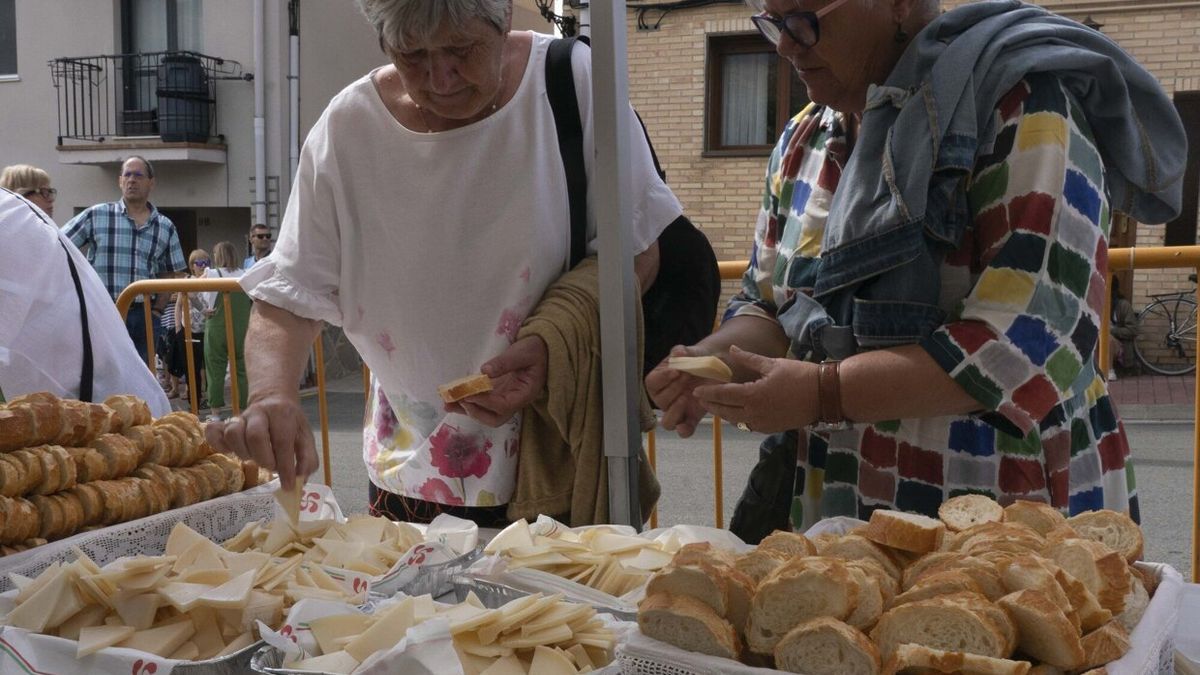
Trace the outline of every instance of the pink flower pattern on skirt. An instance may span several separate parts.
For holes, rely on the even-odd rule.
[[[491,463],[489,452],[492,446],[491,440],[478,435],[462,433],[458,428],[444,423],[429,439],[432,464],[436,467],[441,475],[453,478],[464,478],[472,476],[482,478],[486,475]]]
[[[463,498],[455,495],[449,485],[440,479],[430,477],[417,489],[424,500],[441,504],[455,506],[460,506],[464,504]]]

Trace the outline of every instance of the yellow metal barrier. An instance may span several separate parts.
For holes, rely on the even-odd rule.
[[[230,297],[230,293],[243,293],[237,279],[226,278],[206,279],[161,279],[137,281],[124,289],[116,301],[117,309],[123,320],[136,298],[158,294],[180,293],[181,302],[179,322],[183,324],[185,351],[187,364],[190,407],[193,413],[199,414],[197,395],[198,391],[192,340],[189,299],[188,294],[199,292],[220,292],[226,317],[225,326],[231,377],[231,404],[234,415],[241,414],[237,373],[237,363]],[[328,424],[328,409],[326,393],[322,338],[319,334],[314,344],[319,416],[322,445],[322,463],[325,485],[332,486]],[[147,338],[147,366],[155,373],[155,346],[150,302],[145,300],[142,304],[145,315]]]

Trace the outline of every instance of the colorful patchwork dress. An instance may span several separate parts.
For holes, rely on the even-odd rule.
[[[1016,499],[1044,500],[1067,514],[1098,508],[1125,510],[1138,519],[1134,474],[1124,430],[1094,364],[1104,297],[1110,215],[1103,166],[1087,121],[1070,94],[1050,75],[1030,75],[1006,94],[995,109],[995,135],[978,156],[967,186],[971,223],[959,248],[946,255],[941,269],[941,306],[949,319],[920,344],[981,405],[981,414],[859,424],[844,432],[811,434],[798,450],[792,521],[797,530],[836,514],[867,518],[875,507],[893,508],[933,515],[943,500],[967,492],[987,494],[1006,504]],[[791,295],[811,291],[830,202],[852,147],[841,114],[820,107],[807,110],[789,122],[771,157],[750,266],[724,317],[753,315],[773,320]],[[913,395],[920,395],[920,383],[913,383]]]

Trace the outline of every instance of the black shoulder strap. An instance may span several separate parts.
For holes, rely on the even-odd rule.
[[[570,221],[570,267],[574,267],[585,257],[586,249],[587,205],[587,178],[583,147],[583,133],[571,62],[571,54],[576,40],[572,38],[554,40],[550,43],[546,57],[546,83],[548,97],[555,121],[559,148],[563,163],[568,192]]]
[[[70,252],[60,238],[59,242],[66,254],[70,272],[76,291],[80,309],[83,354],[82,367],[79,390],[79,401],[92,402],[94,381],[94,366],[92,344],[89,327],[86,301],[77,269]]]

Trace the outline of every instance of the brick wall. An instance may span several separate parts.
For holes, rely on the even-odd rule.
[[[703,157],[706,37],[711,34],[753,31],[745,5],[734,4],[673,11],[665,17],[657,31],[637,31],[634,11],[629,12],[628,32],[630,96],[649,129],[672,186],[692,220],[707,233],[720,260],[745,259],[749,253],[754,221],[761,195],[765,165],[764,157],[741,158]],[[1103,25],[1102,30],[1156,75],[1167,92],[1200,90],[1200,1],[1133,2],[1046,0],[1041,5],[1080,21],[1087,14]],[[1188,287],[1187,271],[1143,271],[1135,274],[1133,303],[1138,309],[1145,304],[1145,294]],[[1162,246],[1164,229],[1161,225],[1138,225],[1137,246]],[[957,1],[943,3],[948,9],[963,3]]]

